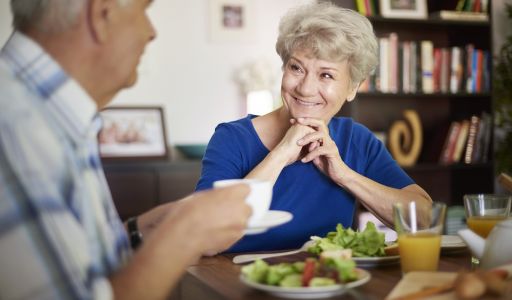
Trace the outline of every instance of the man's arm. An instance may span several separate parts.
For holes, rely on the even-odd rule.
[[[162,299],[166,298],[188,266],[206,253],[216,253],[226,249],[242,236],[247,220],[250,215],[250,209],[243,200],[249,192],[249,188],[243,184],[230,187],[197,193],[173,204],[171,208],[155,228],[145,239],[143,245],[135,254],[131,262],[124,268],[110,278],[115,297],[121,299]],[[167,210],[159,206],[158,211],[153,216],[159,216],[162,210]]]

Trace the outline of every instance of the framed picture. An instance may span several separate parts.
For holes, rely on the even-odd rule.
[[[101,111],[100,114],[103,120],[103,127],[98,136],[100,156],[106,159],[150,159],[167,158],[168,154],[163,109],[160,107],[110,107]]]
[[[380,12],[383,17],[390,18],[402,18],[419,19],[423,19],[427,18],[427,9],[426,0],[380,0]]]
[[[210,40],[213,42],[247,42],[254,38],[254,24],[255,20],[252,5],[253,1],[247,0],[210,0],[210,13],[209,20]]]

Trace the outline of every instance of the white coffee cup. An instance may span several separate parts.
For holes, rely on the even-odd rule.
[[[250,187],[250,192],[245,200],[247,204],[251,206],[252,210],[252,214],[248,222],[249,227],[253,225],[259,221],[268,211],[270,207],[272,196],[272,191],[273,187],[270,181],[267,181],[255,179],[227,179],[225,180],[220,180],[213,183],[214,188],[224,187],[232,185],[241,183],[246,184]]]

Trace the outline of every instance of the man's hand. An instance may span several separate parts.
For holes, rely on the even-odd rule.
[[[181,240],[174,241],[177,247],[185,246],[199,255],[214,254],[227,249],[235,242],[243,236],[243,232],[247,225],[247,221],[251,214],[251,208],[244,201],[250,190],[248,186],[244,184],[240,184],[222,188],[218,188],[193,194],[188,197],[176,202],[170,209],[162,222],[162,227],[171,226],[179,226],[180,232]]]

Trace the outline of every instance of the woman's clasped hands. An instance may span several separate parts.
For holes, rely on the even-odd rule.
[[[293,136],[296,138],[295,143],[301,149],[300,153],[303,154],[296,160],[300,159],[304,163],[313,162],[318,169],[336,182],[338,182],[336,179],[342,174],[343,170],[346,166],[341,157],[337,146],[330,136],[329,134],[329,130],[325,122],[321,119],[300,117],[302,118],[293,119],[289,120],[292,125],[288,132],[293,131],[295,127],[308,128],[310,130],[301,130],[302,136]]]

